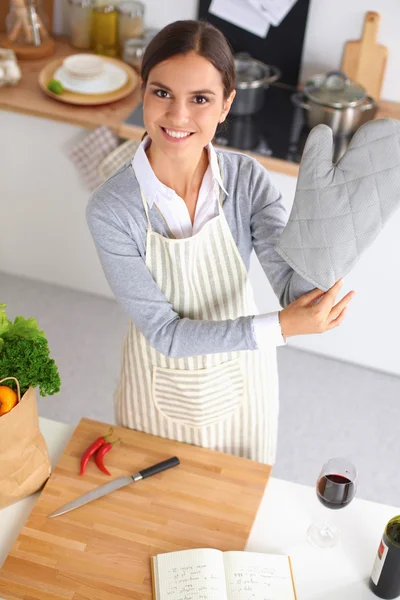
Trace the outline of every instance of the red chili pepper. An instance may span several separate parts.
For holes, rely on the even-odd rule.
[[[80,477],[84,474],[88,461],[99,448],[106,443],[106,439],[111,436],[113,432],[112,428],[110,428],[110,433],[106,436],[102,436],[97,439],[86,449],[81,458],[81,464]]]
[[[120,440],[118,439],[111,443],[110,442],[105,444],[98,448],[98,449],[95,456],[95,461],[98,468],[104,473],[108,475],[112,474],[108,471],[103,462],[105,454],[109,452],[114,444]]]

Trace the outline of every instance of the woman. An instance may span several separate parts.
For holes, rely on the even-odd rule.
[[[115,399],[117,423],[132,428],[272,464],[275,459],[278,412],[278,378],[275,349],[289,336],[322,332],[340,325],[352,292],[335,305],[341,281],[324,294],[295,273],[273,249],[287,220],[279,192],[274,187],[265,169],[255,160],[241,153],[215,150],[211,144],[217,125],[225,120],[234,98],[234,63],[230,46],[220,31],[205,22],[179,21],[166,26],[150,43],[144,55],[141,74],[144,118],[147,134],[131,162],[96,190],[88,208],[88,221],[106,277],[116,298],[132,318],[124,347],[120,380]],[[256,252],[263,268],[284,308],[278,313],[257,315],[247,274],[252,247]]]

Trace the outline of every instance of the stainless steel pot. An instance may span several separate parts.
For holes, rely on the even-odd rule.
[[[265,64],[259,60],[253,59],[248,53],[237,53],[234,58],[235,64],[236,82],[235,87],[236,91],[236,95],[231,107],[230,114],[235,115],[249,115],[255,113],[263,107],[264,101],[264,93],[271,83],[275,82],[280,78],[281,74],[280,70],[276,67]]]
[[[303,91],[292,95],[292,101],[306,111],[307,125],[311,128],[319,124],[327,124],[336,136],[348,136],[353,134],[361,124],[373,118],[376,111],[376,103],[371,97],[367,96],[363,87],[356,83],[349,80],[347,76],[339,71],[333,71],[325,75],[317,75],[305,84]]]

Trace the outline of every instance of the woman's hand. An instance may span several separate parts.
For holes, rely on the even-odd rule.
[[[354,291],[349,292],[342,300],[335,304],[336,298],[343,284],[343,280],[339,279],[326,293],[317,288],[305,294],[290,304],[279,313],[282,335],[285,338],[297,335],[322,333],[337,327],[341,324],[345,316],[346,310],[348,305],[355,293]]]

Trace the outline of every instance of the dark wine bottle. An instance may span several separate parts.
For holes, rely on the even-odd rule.
[[[369,582],[370,589],[379,597],[388,600],[396,598],[400,595],[400,516],[396,516],[389,521],[383,534]]]

